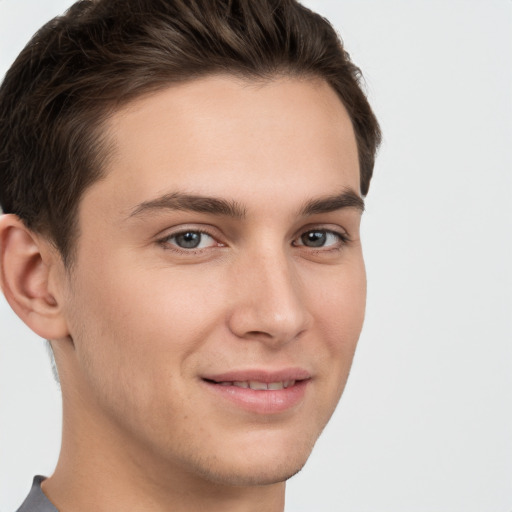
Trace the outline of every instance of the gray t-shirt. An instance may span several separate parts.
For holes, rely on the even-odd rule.
[[[41,482],[45,480],[45,477],[39,475],[34,477],[33,484],[29,494],[17,512],[58,512],[54,505],[50,502],[41,489]]]

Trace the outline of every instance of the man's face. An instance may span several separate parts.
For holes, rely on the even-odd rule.
[[[76,263],[66,283],[65,315],[73,345],[66,341],[59,360],[65,404],[76,427],[106,446],[109,458],[122,458],[134,467],[173,470],[222,483],[241,485],[280,482],[300,470],[338,402],[346,381],[363,320],[365,301],[365,274],[359,234],[361,212],[354,197],[359,193],[359,173],[356,142],[349,117],[334,91],[322,81],[283,79],[257,84],[226,77],[211,77],[172,87],[133,102],[113,116],[106,129],[116,144],[105,177],[85,192],[79,211],[80,232]]]

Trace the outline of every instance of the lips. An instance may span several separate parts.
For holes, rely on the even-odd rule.
[[[298,368],[291,368],[276,371],[256,370],[243,370],[205,376],[202,380],[206,387],[218,397],[226,401],[232,407],[258,414],[272,414],[281,413],[299,406],[303,400],[308,386],[311,380],[311,375],[306,370]]]
[[[202,378],[216,383],[229,382],[259,382],[268,384],[273,383],[291,381],[298,381],[310,379],[311,375],[307,370],[300,368],[285,368],[287,369],[269,370],[256,369],[236,370],[217,374],[206,375]]]
[[[291,386],[295,385],[296,381],[294,380],[290,380],[275,382],[266,382],[256,381],[250,380],[252,381],[232,381],[234,382],[225,381],[216,383],[222,386],[233,386],[247,389],[248,388],[255,390],[275,390],[286,389]]]

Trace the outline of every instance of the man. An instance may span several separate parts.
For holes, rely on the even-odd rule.
[[[63,437],[60,458],[52,477],[38,477],[20,511],[190,511],[283,511],[285,481],[302,468],[343,391],[363,321],[366,282],[358,228],[380,138],[379,126],[360,88],[358,69],[351,63],[330,24],[292,0],[101,0],[76,3],[66,14],[43,27],[11,67],[0,90],[0,199],[4,214],[0,221],[2,290],[13,309],[34,332],[49,340],[56,360],[63,397]]]

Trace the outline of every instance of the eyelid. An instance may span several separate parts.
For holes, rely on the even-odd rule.
[[[313,251],[319,251],[340,250],[349,243],[350,243],[351,239],[347,231],[339,226],[334,227],[331,225],[328,226],[324,225],[311,225],[301,229],[297,236],[293,240],[292,245]],[[327,246],[311,247],[301,243],[296,244],[297,240],[301,241],[301,237],[308,233],[316,231],[334,235],[339,238],[339,243]]]
[[[339,225],[331,224],[314,224],[309,224],[311,225],[302,226],[295,236],[297,238],[308,232],[315,231],[323,231],[332,233],[345,238],[350,238],[348,231],[343,227]]]
[[[174,226],[167,227],[155,235],[155,238],[160,239],[170,238],[170,237],[179,235],[188,232],[196,232],[206,234],[214,238],[219,238],[219,230],[213,226],[206,224],[185,223]]]
[[[161,232],[161,234],[157,235],[157,241],[164,249],[173,250],[182,254],[192,254],[208,250],[210,247],[201,248],[182,248],[175,244],[169,242],[169,240],[183,234],[191,232],[207,236],[216,242],[216,245],[212,245],[211,247],[223,247],[227,245],[220,240],[221,238],[213,227],[202,225],[201,226],[195,225],[181,225],[174,228],[169,228]]]
[[[163,230],[156,240],[164,249],[172,250],[181,254],[186,254],[190,255],[199,253],[217,247],[226,247],[227,245],[223,240],[223,236],[219,234],[218,229],[212,226],[206,225],[181,225]],[[346,229],[336,225],[311,224],[303,227],[297,233],[292,241],[292,246],[299,247],[306,250],[319,252],[336,251],[342,249],[352,241]],[[182,248],[175,244],[169,242],[169,240],[187,232],[193,232],[202,234],[212,238],[216,243],[208,247],[198,248]],[[339,239],[339,243],[326,246],[312,247],[299,242],[301,238],[305,233],[319,231],[334,235]]]

